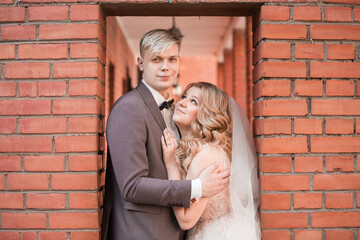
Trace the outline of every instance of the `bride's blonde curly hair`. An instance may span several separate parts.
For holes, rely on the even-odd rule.
[[[191,124],[191,136],[185,137],[180,140],[179,146],[176,152],[177,160],[182,172],[183,178],[187,174],[189,166],[192,160],[199,151],[201,146],[207,143],[222,148],[226,153],[230,159],[232,143],[231,112],[230,100],[227,94],[215,85],[207,82],[198,82],[189,84],[176,101],[177,102],[181,100],[181,96],[189,90],[192,86],[200,89],[202,94],[202,101],[200,104],[196,119]]]

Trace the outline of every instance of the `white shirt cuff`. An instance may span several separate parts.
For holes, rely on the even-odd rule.
[[[200,178],[198,178],[191,181],[191,203],[198,202],[202,195],[202,186]]]

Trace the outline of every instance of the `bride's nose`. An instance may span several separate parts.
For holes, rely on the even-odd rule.
[[[186,99],[182,99],[179,101],[179,105],[183,107],[187,106],[186,105]]]

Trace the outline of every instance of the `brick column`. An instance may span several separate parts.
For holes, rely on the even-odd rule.
[[[223,88],[227,94],[231,97],[235,96],[234,95],[234,75],[233,60],[234,62],[233,55],[233,50],[227,49],[225,49],[224,54],[224,88]]]
[[[105,42],[105,24],[98,5],[80,5],[74,4],[50,5],[24,4],[17,6],[0,5],[1,40],[0,53],[0,208],[1,225],[0,230],[0,239],[97,239],[99,235],[100,218],[99,201],[99,170],[102,166],[103,136],[103,126]],[[14,1],[1,1],[3,5]]]
[[[359,123],[360,109],[359,90],[360,66],[359,53],[360,27],[359,10],[354,1],[329,1],[317,5],[277,4],[266,4],[262,7],[259,21],[254,35],[256,48],[254,56],[255,67],[254,76],[255,85],[254,94],[255,103],[254,108],[256,141],[259,154],[261,186],[261,217],[264,240],[275,239],[353,239],[359,236],[360,217],[359,208],[360,171],[358,159],[360,150]],[[336,2],[344,2],[337,6]]]

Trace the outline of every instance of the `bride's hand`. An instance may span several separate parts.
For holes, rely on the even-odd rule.
[[[161,138],[163,152],[163,156],[165,164],[168,168],[171,164],[171,166],[177,166],[175,155],[176,148],[178,147],[178,144],[176,139],[172,133],[169,130],[165,129],[162,137]]]

